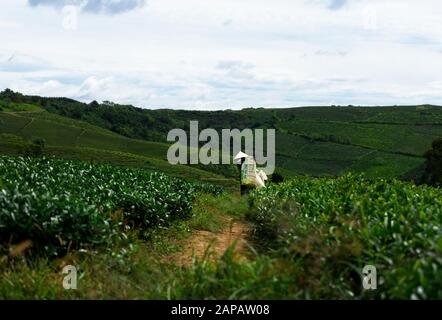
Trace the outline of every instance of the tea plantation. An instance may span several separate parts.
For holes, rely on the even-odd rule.
[[[197,194],[201,192],[219,194],[223,191],[221,187],[204,184],[191,183],[159,173],[150,173],[144,170],[104,165],[95,165],[84,162],[39,158],[16,158],[0,156],[0,246],[4,254],[9,246],[25,240],[31,240],[33,244],[31,252],[51,256],[61,256],[70,250],[109,245],[113,242],[126,238],[126,233],[134,229],[138,232],[154,226],[164,226],[175,220],[189,217],[192,211],[192,204]]]
[[[279,185],[273,185],[253,193],[250,200],[254,210],[249,213],[249,219],[254,222],[256,239],[263,245],[264,252],[286,266],[286,270],[292,270],[292,290],[296,289],[300,297],[327,298],[344,298],[421,299],[442,298],[442,189],[420,186],[394,180],[377,179],[371,180],[359,175],[348,174],[337,179],[319,178],[315,179],[302,177]],[[378,279],[377,290],[371,291],[362,289],[361,272],[365,265],[376,266]],[[290,284],[286,295],[290,296]]]

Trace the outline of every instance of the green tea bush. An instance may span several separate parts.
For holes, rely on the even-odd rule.
[[[257,237],[274,255],[302,268],[298,275],[299,285],[309,297],[328,298],[387,298],[410,299],[442,298],[442,189],[425,186],[419,186],[394,180],[369,180],[362,176],[349,174],[337,179],[300,177],[280,185],[271,185],[267,188],[258,190],[251,195],[252,210],[248,217],[255,223]],[[361,279],[361,270],[366,265],[373,265],[377,268],[378,278],[378,289],[373,291],[362,290]]]
[[[125,236],[127,230],[135,227],[141,229],[167,224],[174,220],[189,217],[192,211],[193,200],[199,192],[218,194],[222,192],[221,187],[191,183],[159,173],[150,173],[141,169],[134,169],[104,165],[94,165],[82,162],[40,158],[5,157],[1,156],[0,162],[0,244],[4,248],[24,240],[31,240],[34,245],[33,251],[56,256],[63,254],[68,250],[98,245],[106,245],[114,240]]]

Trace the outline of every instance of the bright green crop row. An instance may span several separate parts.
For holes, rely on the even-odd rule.
[[[95,165],[83,162],[48,159],[0,157],[0,249],[5,250],[12,244],[25,240],[31,240],[33,244],[33,252],[41,252],[54,256],[63,254],[68,250],[108,244],[115,239],[125,238],[125,233],[134,229],[138,230],[166,224],[175,219],[190,217],[193,201],[197,193],[202,192],[217,194],[222,191],[220,187],[191,183],[159,173],[150,173],[141,169],[132,169],[107,165]]]
[[[253,193],[251,199],[254,210],[250,217],[256,225],[256,232],[266,245],[272,248],[275,256],[284,258],[297,268],[298,284],[306,297],[331,298],[390,298],[411,299],[442,298],[442,189],[383,179],[369,180],[363,177],[349,174],[337,179],[315,179],[301,177],[280,185],[273,185]],[[378,279],[378,289],[371,291],[363,290],[361,280],[362,276],[361,271],[366,264],[376,266]]]

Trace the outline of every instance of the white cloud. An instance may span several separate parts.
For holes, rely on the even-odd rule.
[[[106,78],[100,79],[94,76],[91,76],[84,81],[80,87],[77,95],[79,98],[83,98],[92,99],[97,96],[103,95],[103,93],[109,90],[111,85],[112,85],[112,78]]]
[[[67,96],[85,101],[95,100],[110,100],[146,107],[199,108],[232,108],[255,106],[291,106],[311,104],[365,104],[442,103],[442,94],[440,90],[442,63],[442,4],[435,0],[412,1],[354,0],[341,1],[323,0],[241,0],[186,0],[149,0],[149,6],[143,9],[132,1],[126,2],[126,14],[79,14],[75,28],[64,28],[62,10],[52,10],[55,1],[37,1],[47,5],[29,6],[26,1],[4,0],[0,14],[0,35],[2,42],[0,53],[0,89],[8,87],[27,93],[48,95]],[[96,12],[108,13],[110,1],[88,1],[91,7],[95,3]],[[14,22],[14,27],[2,28],[2,21]],[[80,3],[74,0],[57,2],[64,5]]]
[[[220,61],[217,66],[218,69],[223,71],[224,75],[233,79],[239,79],[250,80],[254,78],[255,76],[252,71],[254,67],[252,64],[239,61]]]
[[[7,29],[14,28],[18,26],[18,23],[14,21],[4,20],[0,20],[0,29]]]
[[[345,0],[330,0],[329,3],[328,8],[331,10],[338,10],[345,6],[347,1]]]
[[[48,6],[60,9],[66,6],[75,6],[81,8],[82,11],[91,13],[118,14],[140,8],[146,5],[146,0],[28,0],[28,4],[32,7],[41,6]]]

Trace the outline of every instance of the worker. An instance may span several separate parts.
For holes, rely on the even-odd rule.
[[[247,194],[251,189],[265,187],[265,181],[268,179],[266,174],[261,170],[258,171],[256,167],[256,162],[253,157],[246,154],[240,151],[234,158],[234,162],[238,164],[240,168],[240,181],[241,195]]]

